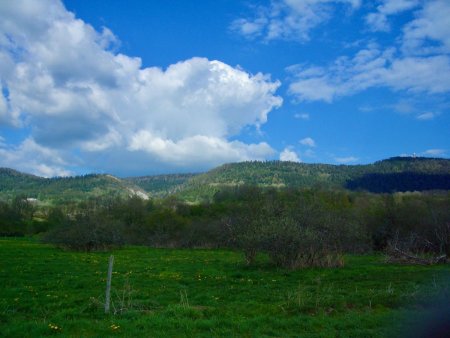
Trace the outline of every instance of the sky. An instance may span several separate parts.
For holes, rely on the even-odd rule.
[[[122,177],[141,175],[206,171],[224,163],[255,160],[279,160],[311,163],[364,164],[395,156],[450,157],[450,0],[274,0],[270,1],[206,0],[191,1],[177,0],[88,0],[9,0],[0,3],[0,166],[48,177],[96,173],[108,173]]]

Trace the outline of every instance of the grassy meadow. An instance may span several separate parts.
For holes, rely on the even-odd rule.
[[[270,265],[264,256],[259,257],[256,265],[248,267],[244,265],[241,253],[227,250],[208,250],[152,249],[144,247],[129,247],[113,252],[115,260],[112,284],[112,309],[109,315],[104,314],[103,306],[109,253],[79,253],[64,251],[31,239],[0,239],[0,337],[29,337],[50,336],[75,337],[83,336],[100,337],[186,337],[237,336],[250,337],[279,336],[312,337],[389,337],[402,336],[425,328],[428,316],[435,302],[448,300],[450,267],[446,265],[432,266],[405,266],[385,264],[383,256],[346,256],[346,267],[333,269],[314,268],[292,271],[276,268]]]

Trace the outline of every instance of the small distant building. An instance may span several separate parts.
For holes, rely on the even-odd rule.
[[[26,198],[26,201],[30,203],[37,203],[38,201],[38,199],[36,198],[32,198],[28,197],[30,198]]]

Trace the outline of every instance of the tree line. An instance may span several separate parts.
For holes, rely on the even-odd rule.
[[[222,189],[214,195],[214,200],[197,204],[189,204],[173,196],[163,199],[143,200],[137,197],[94,197],[82,202],[65,203],[57,206],[37,206],[23,197],[17,197],[10,202],[0,202],[0,236],[38,235],[43,241],[68,249],[89,251],[106,250],[126,244],[144,245],[154,247],[201,248],[229,248],[242,250],[247,263],[252,264],[259,253],[266,254],[274,264],[289,268],[297,268],[305,266],[339,266],[343,264],[343,255],[347,253],[385,252],[394,248],[406,253],[426,255],[450,255],[450,192],[375,194],[342,190],[300,189],[264,189],[252,186],[241,186]]]

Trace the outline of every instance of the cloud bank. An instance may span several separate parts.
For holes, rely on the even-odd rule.
[[[249,144],[230,140],[248,126],[258,128],[266,122],[270,111],[281,106],[283,100],[275,94],[280,83],[261,73],[250,74],[237,67],[233,67],[219,61],[196,57],[173,64],[164,69],[157,67],[142,68],[141,59],[114,52],[117,39],[108,28],[98,31],[66,10],[61,2],[48,0],[36,1],[19,0],[0,2],[0,124],[30,129],[31,133],[23,143],[14,147],[0,144],[0,151],[3,155],[0,165],[16,167],[48,176],[66,174],[65,165],[73,160],[70,155],[76,150],[82,165],[89,165],[94,169],[101,168],[121,173],[119,156],[128,155],[127,168],[141,173],[152,172],[152,168],[141,168],[142,165],[175,168],[182,165],[201,170],[223,162],[266,158],[275,152],[267,143]],[[26,150],[31,144],[61,160],[55,163]],[[23,166],[25,162],[40,163],[52,169],[40,170],[37,165]],[[108,168],[101,158],[108,158],[119,168]]]

